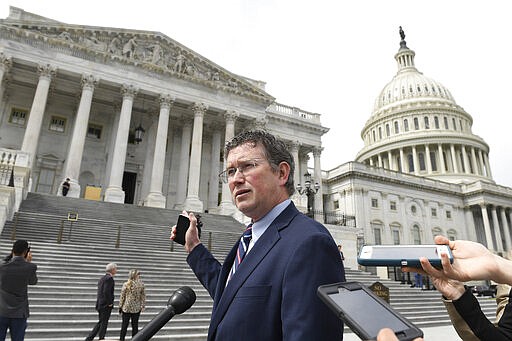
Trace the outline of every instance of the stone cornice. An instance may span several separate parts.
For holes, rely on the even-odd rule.
[[[150,71],[196,83],[218,90],[229,92],[261,102],[268,105],[274,101],[273,97],[241,77],[231,73],[168,37],[158,32],[129,30],[62,24],[40,24],[14,23],[4,20],[0,20],[0,39],[11,40],[42,49],[55,50],[61,53],[84,59],[106,64],[124,64],[142,68]]]

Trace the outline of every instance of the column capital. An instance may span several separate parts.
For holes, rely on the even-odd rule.
[[[312,150],[314,158],[315,157],[320,157],[322,152],[324,148],[319,146],[314,146]]]
[[[268,118],[266,116],[262,116],[255,119],[253,123],[253,126],[255,130],[266,130],[266,126],[268,122]]]
[[[57,68],[49,64],[43,65],[44,64],[39,64],[38,67],[38,72],[40,77],[47,78],[50,80],[56,75],[57,69]]]
[[[95,86],[97,86],[99,80],[98,79],[98,78],[91,74],[83,74],[81,79],[81,83],[82,89],[85,89],[94,90]]]
[[[240,114],[238,112],[231,110],[230,111],[226,111],[224,114],[224,117],[226,121],[226,123],[233,123],[239,118]]]
[[[162,108],[166,108],[170,109],[170,108],[174,103],[176,99],[175,97],[168,94],[160,94],[159,97],[160,107]]]
[[[191,107],[191,108],[195,115],[205,116],[204,115],[209,107],[205,103],[199,102],[195,102]]]
[[[297,152],[298,152],[301,145],[301,142],[297,140],[293,140],[295,141],[291,141],[288,143],[289,147],[290,148],[292,153]]]
[[[2,52],[0,52],[0,68],[4,70],[2,71],[8,71],[12,66],[12,58],[8,56],[7,56]]]
[[[133,99],[137,94],[139,89],[134,86],[130,84],[123,84],[121,88],[121,93],[124,99],[126,97],[130,97]]]

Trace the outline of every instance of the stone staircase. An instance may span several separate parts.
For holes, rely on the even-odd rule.
[[[115,291],[117,304],[122,284],[126,281],[130,268],[140,269],[146,289],[147,308],[141,315],[139,324],[140,329],[165,307],[168,299],[177,288],[187,285],[193,288],[197,296],[196,303],[184,314],[176,316],[155,335],[152,339],[179,340],[206,340],[212,305],[212,301],[207,292],[197,280],[185,261],[186,254],[181,245],[175,245],[169,240],[170,228],[176,221],[179,211],[93,201],[29,193],[13,221],[7,222],[0,237],[0,256],[8,254],[12,245],[11,237],[30,240],[32,246],[34,261],[38,266],[39,284],[29,287],[29,294],[31,315],[25,341],[65,341],[83,340],[97,321],[97,314],[94,309],[97,281],[104,273],[105,264],[116,261],[118,268]],[[347,268],[347,280],[361,282],[369,286],[377,280],[389,287],[392,306],[420,327],[444,325],[450,322],[437,291],[425,291],[388,280],[382,280],[369,273]],[[201,214],[204,225],[202,240],[218,258],[222,259],[239,237],[244,227],[233,218],[209,214]],[[107,337],[116,340],[120,329],[121,319],[115,308],[110,320]],[[492,319],[496,308],[494,299],[479,299],[486,313]],[[78,221],[72,223],[66,219],[69,212],[78,213]]]

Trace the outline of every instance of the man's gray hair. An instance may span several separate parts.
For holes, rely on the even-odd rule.
[[[106,272],[112,273],[112,270],[117,269],[117,267],[116,263],[110,263],[106,265]]]

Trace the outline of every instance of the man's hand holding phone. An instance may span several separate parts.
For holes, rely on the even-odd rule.
[[[179,243],[185,246],[185,250],[189,253],[201,242],[199,238],[199,231],[197,227],[198,222],[196,217],[193,213],[189,213],[184,210],[178,219],[177,225],[172,226],[170,239]],[[186,224],[186,220],[190,220],[188,226]]]

